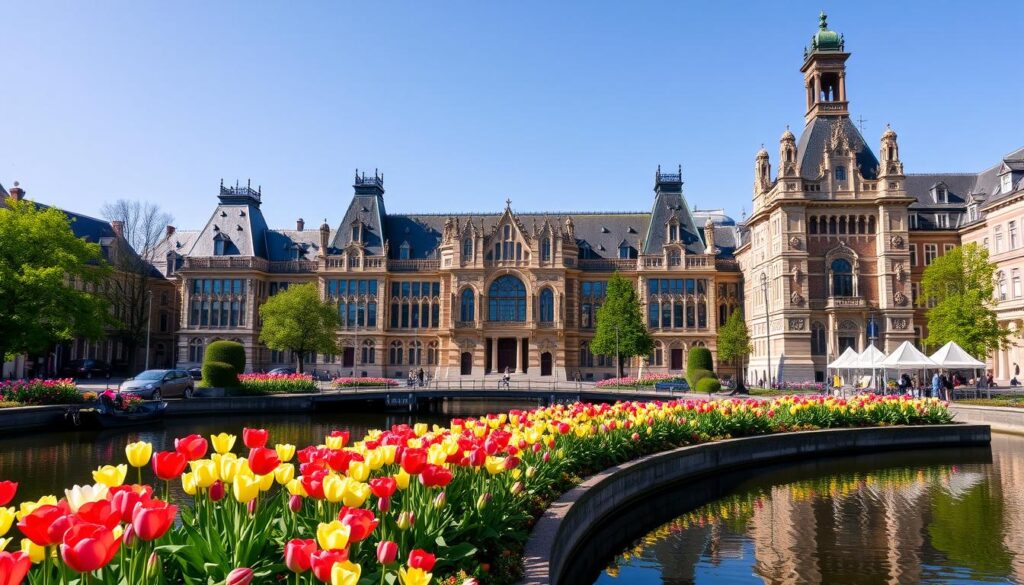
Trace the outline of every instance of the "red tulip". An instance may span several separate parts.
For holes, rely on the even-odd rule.
[[[339,513],[338,517],[342,524],[349,526],[350,530],[350,541],[355,542],[361,541],[368,537],[378,525],[379,523],[372,511],[361,508],[357,508],[343,507]]]
[[[326,454],[326,462],[334,471],[345,472],[356,454],[349,451],[342,450],[331,450],[327,456]]]
[[[121,520],[121,516],[119,512],[110,501],[103,500],[86,503],[79,507],[77,514],[78,517],[85,522],[100,525],[112,530]]]
[[[47,529],[47,537],[49,541],[56,544],[62,542],[64,536],[69,529],[76,525],[85,523],[77,515],[69,513],[66,513],[54,519]]]
[[[397,482],[395,478],[389,476],[387,477],[380,477],[369,480],[368,484],[369,484],[372,493],[379,498],[389,498],[394,494],[397,488]]]
[[[321,581],[327,583],[331,581],[331,571],[335,563],[342,562],[348,560],[348,548],[344,549],[321,551],[316,551],[310,554],[310,566],[315,577]]]
[[[177,478],[184,472],[187,462],[185,455],[177,452],[158,452],[153,455],[152,460],[152,467],[157,477],[163,480],[168,480]]]
[[[269,437],[268,431],[264,429],[257,429],[243,428],[243,441],[246,447],[251,449],[253,448],[265,446]]]
[[[428,572],[432,570],[436,561],[436,556],[421,549],[415,549],[410,552],[408,560],[408,566],[411,568],[418,568]]]
[[[388,565],[396,561],[398,550],[398,546],[396,542],[384,540],[378,543],[376,551],[377,551],[377,559],[380,564],[384,565]]]
[[[11,501],[12,501],[16,493],[18,487],[18,483],[7,480],[3,481],[0,481],[0,506],[6,506]]]
[[[54,505],[43,505],[34,509],[31,513],[24,516],[17,524],[19,530],[34,543],[40,546],[47,546],[60,543],[61,538],[50,539],[49,530],[56,520],[65,516],[65,511]]]
[[[122,545],[130,549],[134,547],[138,540],[136,535],[132,524],[128,523],[125,527],[123,533],[121,540],[122,540]]]
[[[290,512],[297,513],[301,510],[302,506],[302,497],[296,494],[289,497],[288,505]]]
[[[148,502],[138,504],[133,512],[132,523],[136,534],[142,541],[152,541],[160,538],[169,530],[173,523],[177,512],[177,507],[161,500],[154,499]]]
[[[508,445],[511,435],[508,431],[496,430],[490,433],[484,442],[484,448],[488,455],[494,455],[505,450]]]
[[[273,472],[281,462],[275,450],[262,447],[251,448],[248,459],[249,467],[256,475],[266,475]]]
[[[317,545],[315,539],[292,539],[286,543],[284,551],[285,564],[290,571],[301,574],[311,568],[311,555],[317,551]]]
[[[114,508],[120,514],[121,522],[130,523],[132,519],[132,514],[136,505],[141,502],[147,502],[152,499],[152,488],[149,486],[141,486],[136,484],[131,486],[120,486],[117,488],[112,488],[111,502]]]
[[[486,460],[487,454],[483,448],[479,447],[475,447],[470,451],[469,460],[470,465],[474,467],[479,467],[483,466]]]
[[[323,478],[327,475],[327,471],[319,471],[307,475],[307,474],[302,475],[301,480],[304,489],[309,496],[320,500],[325,499],[323,484]]]
[[[346,430],[333,430],[330,434],[331,437],[341,437],[343,446],[348,444],[350,437],[350,431]]]
[[[415,475],[421,473],[427,463],[427,450],[420,448],[407,448],[402,454],[400,463],[402,468],[411,475]]]
[[[175,439],[175,448],[177,452],[182,454],[190,461],[198,460],[204,457],[207,452],[208,446],[207,440],[198,434],[192,434],[185,437]]]
[[[520,464],[521,460],[518,457],[510,455],[505,460],[505,470],[509,470],[513,469]]]
[[[228,575],[225,581],[225,585],[248,585],[254,579],[254,572],[252,569],[245,567],[240,567],[232,570]]]
[[[20,551],[12,553],[8,552],[0,551],[0,585],[19,585],[23,581],[31,566],[31,561],[29,557],[26,553]]]
[[[80,573],[90,572],[105,566],[112,560],[119,547],[119,540],[115,539],[111,530],[99,525],[89,524],[80,524],[71,528],[64,536],[63,542],[60,546],[60,553],[66,564],[74,570]]]
[[[209,490],[208,495],[211,501],[216,502],[220,501],[225,497],[226,493],[224,482],[217,480],[210,486]]]
[[[451,471],[441,466],[429,464],[424,467],[420,477],[420,482],[427,487],[443,487],[448,485],[452,480],[453,476]]]

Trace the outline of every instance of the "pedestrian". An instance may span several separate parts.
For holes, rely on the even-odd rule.
[[[422,367],[418,369],[417,376],[419,386],[423,386],[425,372],[424,371]]]
[[[953,388],[953,384],[950,378],[944,374],[940,376],[940,377],[944,400],[949,401],[951,400],[951,397]]]
[[[934,397],[938,398],[940,395],[941,383],[940,374],[936,371],[933,375],[931,383],[931,387],[929,397]]]
[[[995,387],[993,376],[991,372],[986,373],[986,378],[987,388],[991,388]]]

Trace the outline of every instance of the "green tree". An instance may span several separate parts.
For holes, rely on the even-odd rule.
[[[262,324],[260,339],[268,348],[281,351],[290,350],[295,358],[298,372],[303,372],[304,356],[308,351],[334,355],[339,351],[336,339],[338,322],[338,314],[335,306],[321,299],[317,286],[313,283],[292,287],[269,298],[260,308]]]
[[[616,364],[618,378],[622,376],[622,358],[649,355],[653,348],[653,341],[645,326],[640,301],[633,284],[616,272],[608,281],[606,296],[603,304],[597,311],[597,328],[595,336],[590,346],[593,353],[597,355],[615,356],[617,353],[619,357]]]
[[[52,344],[78,337],[99,338],[109,318],[106,302],[97,291],[101,289],[109,269],[104,260],[99,245],[77,237],[72,230],[70,220],[58,209],[38,206],[33,202],[8,198],[0,207],[0,358],[22,354],[38,354],[47,350]]]
[[[752,351],[752,347],[741,309],[737,309],[731,313],[726,322],[718,331],[717,342],[718,358],[726,362],[736,360],[738,373],[737,387],[742,389],[743,385],[742,373],[745,359]]]
[[[995,298],[995,265],[989,261],[988,251],[973,242],[956,248],[937,258],[924,270],[918,304],[927,305],[930,301],[935,303],[927,312],[928,335],[924,342],[929,347],[938,347],[953,340],[973,356],[984,356],[993,350],[1009,345],[1009,331],[998,323],[994,309],[997,302]]]

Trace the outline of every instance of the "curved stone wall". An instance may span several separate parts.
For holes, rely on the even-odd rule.
[[[675,484],[704,477],[726,470],[764,465],[789,460],[879,451],[988,445],[992,436],[988,425],[951,424],[949,425],[832,429],[741,438],[685,447],[652,455],[608,469],[593,476],[565,494],[549,508],[535,526],[525,550],[525,574],[522,583],[529,585],[557,585],[567,560],[586,540],[590,532],[615,510],[647,494]]]

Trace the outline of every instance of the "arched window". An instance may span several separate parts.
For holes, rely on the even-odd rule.
[[[398,341],[393,341],[390,346],[389,351],[389,363],[393,365],[402,365],[403,351],[402,343]]]
[[[826,354],[827,349],[825,329],[823,325],[819,322],[813,322],[811,328],[811,354],[817,356],[821,356]]]
[[[845,167],[840,165],[836,167],[835,172],[835,181],[846,181],[846,171]]]
[[[554,319],[554,298],[552,290],[549,287],[542,290],[540,297],[540,322],[551,323]]]
[[[465,288],[461,294],[460,307],[460,321],[465,322],[473,321],[475,318],[475,298],[473,290],[469,288]]]
[[[649,366],[663,366],[663,356],[664,352],[663,345],[661,341],[655,341],[653,350],[649,357]]]
[[[511,275],[504,275],[494,280],[490,286],[488,293],[488,320],[498,322],[524,322],[526,318],[526,292],[525,287],[519,279]]]
[[[853,273],[851,264],[847,259],[840,258],[833,261],[831,265],[833,283],[832,290],[833,296],[840,297],[849,297],[853,296]]]
[[[204,340],[200,338],[193,338],[189,343],[189,362],[202,362],[204,355]]]
[[[400,246],[399,253],[399,259],[411,259],[411,247],[408,241],[404,241]]]
[[[818,224],[817,217],[811,216],[808,221],[808,234],[818,234]]]
[[[375,343],[371,340],[364,340],[362,347],[362,364],[375,364]]]
[[[593,367],[594,363],[594,357],[589,348],[589,342],[585,341],[580,343],[580,353],[579,357],[580,367]]]
[[[550,261],[551,257],[551,239],[546,237],[542,239],[541,246],[541,260],[545,262]]]
[[[408,353],[408,365],[420,365],[422,358],[422,343],[418,341],[409,342]]]
[[[462,253],[464,259],[471,259],[473,255],[473,242],[469,237],[463,240]]]
[[[437,341],[430,341],[427,346],[427,365],[436,365],[438,362],[438,353],[439,345]]]

